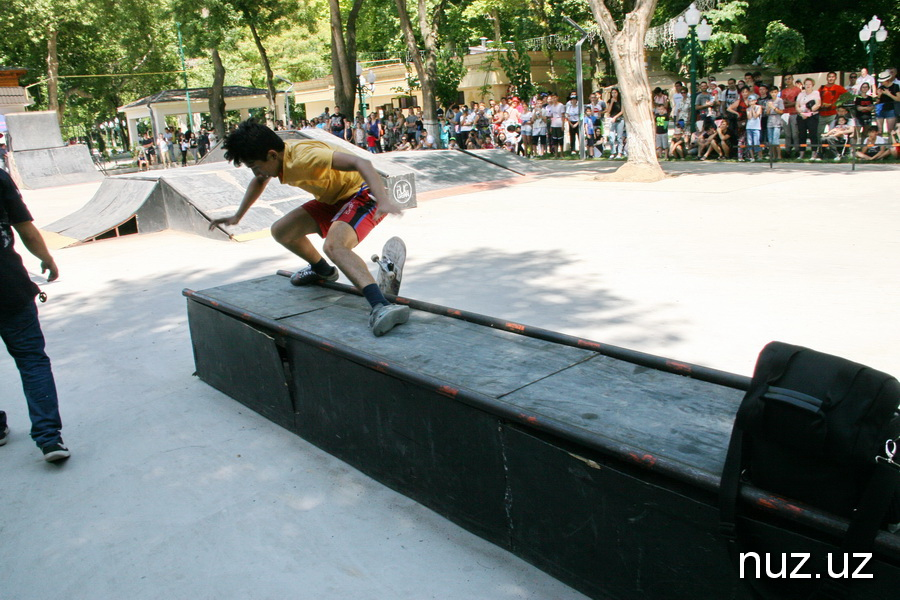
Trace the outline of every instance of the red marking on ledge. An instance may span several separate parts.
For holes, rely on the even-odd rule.
[[[517,323],[509,322],[505,323],[505,327],[510,330],[520,332],[524,332],[526,328],[525,326]]]
[[[519,416],[522,420],[530,424],[535,424],[539,421],[538,420],[536,416],[530,416],[520,412]]]
[[[682,373],[689,374],[693,371],[691,365],[671,360],[667,360],[666,365],[673,370]]]
[[[657,459],[653,455],[647,454],[640,455],[634,452],[629,453],[629,455],[632,460],[637,463],[648,467],[652,467],[656,465]]]
[[[331,353],[333,350],[334,346],[332,344],[325,342],[327,343],[321,343],[319,346],[321,350]]]
[[[462,314],[460,310],[454,309],[447,309],[446,314],[454,316],[461,316]]]
[[[577,344],[580,347],[588,348],[596,350],[602,349],[602,345],[599,343],[586,340],[582,339],[578,339]]]
[[[444,385],[437,388],[437,392],[442,395],[452,398],[456,397],[458,393],[458,389],[453,388],[449,386]]]
[[[389,367],[388,363],[384,362],[377,362],[373,363],[372,368],[382,373],[387,373],[387,368]]]
[[[401,304],[407,305],[410,303],[410,299],[403,297],[397,296],[395,297],[396,303]]]
[[[791,503],[785,499],[775,496],[766,497],[757,499],[757,504],[762,508],[772,510],[784,510],[799,515],[805,513],[804,509]]]

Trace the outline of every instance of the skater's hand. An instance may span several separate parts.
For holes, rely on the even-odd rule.
[[[41,273],[49,272],[46,279],[50,282],[55,281],[59,275],[58,268],[54,260],[52,258],[48,261],[41,261]]]
[[[233,226],[239,224],[240,218],[235,215],[231,215],[233,216],[214,219],[210,222],[209,230],[213,230],[220,225],[224,225]]]
[[[402,216],[402,209],[401,205],[391,200],[381,200],[377,202],[377,209],[375,215],[376,220],[383,216],[391,214],[395,215]]]

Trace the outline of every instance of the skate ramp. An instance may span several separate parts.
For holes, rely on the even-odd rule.
[[[524,175],[549,172],[553,169],[546,164],[538,162],[517,154],[501,149],[475,149],[471,150],[463,150],[463,152],[474,157],[521,175]]]
[[[228,162],[162,171],[154,171],[106,179],[91,200],[77,211],[47,226],[44,230],[60,235],[53,245],[60,247],[138,233],[149,233],[170,229],[194,233],[215,239],[243,241],[267,235],[273,222],[313,196],[290,186],[270,185],[237,226],[209,228],[211,219],[233,215],[253,174],[247,169],[234,169]]]
[[[8,148],[12,151],[23,151],[44,149],[64,146],[57,116],[54,110],[53,111],[11,113],[6,115],[6,119],[9,138]]]
[[[507,179],[520,176],[519,174],[456,150],[419,150],[421,151],[392,152],[383,154],[386,162],[408,168],[416,173],[419,192],[426,192],[464,185]]]
[[[12,113],[6,115],[10,152],[8,156],[11,175],[19,187],[27,189],[37,189],[97,181],[102,179],[103,175],[94,165],[87,147],[83,145],[65,145],[62,140],[61,133],[56,113],[52,111]]]
[[[98,181],[103,179],[103,174],[96,168],[86,146],[79,144],[43,149],[12,152],[8,155],[11,175],[19,187],[32,190]]]
[[[122,227],[124,233],[126,224],[140,213],[140,221],[145,230],[154,222],[159,222],[159,216],[148,201],[156,190],[157,182],[152,181],[110,178],[103,182],[93,198],[81,209],[43,228],[61,236],[63,245],[121,235],[115,229]]]

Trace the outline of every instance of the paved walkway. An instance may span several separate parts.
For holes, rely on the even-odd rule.
[[[40,311],[61,394],[65,434],[74,456],[62,468],[45,464],[27,436],[28,420],[12,360],[0,357],[1,407],[9,413],[12,437],[0,451],[0,577],[3,599],[66,598],[443,599],[574,599],[582,596],[534,568],[364,476],[193,378],[193,361],[181,288],[202,289],[300,266],[270,239],[227,244],[173,231],[104,241],[56,251],[61,280],[43,287],[51,299]],[[666,168],[678,175],[655,184],[599,183],[567,162],[558,174],[530,178],[527,183],[428,200],[400,219],[388,219],[359,250],[366,257],[392,235],[403,235],[410,251],[403,294],[748,375],[762,345],[773,339],[808,345],[900,374],[900,322],[894,314],[900,298],[897,183],[900,167],[866,166],[853,173],[847,165],[776,166],[676,164]],[[24,193],[39,227],[75,210],[91,197],[95,184]],[[37,261],[28,256],[27,267],[38,274]]]

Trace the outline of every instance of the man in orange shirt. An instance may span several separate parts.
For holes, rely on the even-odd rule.
[[[336,281],[339,268],[361,292],[371,306],[369,326],[375,336],[383,335],[396,326],[407,322],[410,311],[408,306],[390,303],[381,292],[363,260],[352,251],[387,214],[399,214],[401,207],[390,198],[381,177],[368,160],[316,140],[283,140],[269,128],[250,119],[244,122],[224,140],[225,158],[236,166],[247,165],[254,174],[239,208],[233,216],[212,220],[210,229],[220,225],[236,225],[262,193],[272,178],[277,178],[281,183],[298,187],[312,194],[314,199],[293,210],[272,225],[272,236],[286,248],[310,264],[292,275],[290,282],[298,287],[322,281]],[[315,248],[307,236],[317,234],[324,238],[324,252],[335,264],[330,265]]]
[[[785,74],[782,78],[782,88],[781,95],[784,105],[784,115],[788,115],[784,122],[785,146],[786,156],[792,149],[796,152],[799,152],[799,134],[797,118],[796,101],[797,97],[801,91],[801,87],[795,81],[792,74]]]
[[[820,140],[827,126],[830,127],[836,118],[836,102],[848,90],[836,83],[837,75],[835,72],[828,72],[826,78],[826,85],[821,86],[819,90],[822,104],[819,113],[819,134]]]

